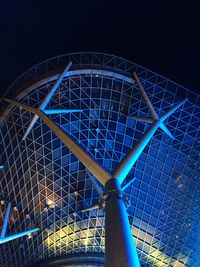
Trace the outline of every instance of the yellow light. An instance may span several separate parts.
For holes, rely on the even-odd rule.
[[[171,266],[176,267],[184,267],[186,265],[182,263],[177,260],[173,263],[173,265]]]
[[[135,238],[136,245],[141,249],[143,253],[147,254],[146,258],[153,266],[160,267],[166,267],[170,266],[177,267],[184,267],[188,259],[183,254],[178,254],[175,259],[171,258],[167,255],[159,250],[159,242],[154,237],[155,233],[154,229],[145,224],[140,222],[139,229],[132,227],[132,231]],[[93,240],[95,246],[95,233],[101,227],[94,227],[89,229],[85,229],[81,230],[76,223],[72,223],[62,228],[51,234],[44,240],[45,245],[51,249],[56,249],[56,247],[64,246],[68,245],[73,242],[77,241],[81,241],[81,242],[86,248]],[[101,246],[104,246],[104,235],[101,238]]]
[[[51,207],[53,209],[55,206],[54,200],[53,202],[52,200],[48,198],[47,201],[46,201],[50,209]]]

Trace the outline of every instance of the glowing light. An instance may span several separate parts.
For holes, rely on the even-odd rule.
[[[173,265],[171,266],[176,267],[184,267],[186,265],[182,263],[177,260],[173,263]]]
[[[32,234],[28,234],[28,239],[31,239],[32,238]]]
[[[68,71],[72,64],[72,62],[69,62],[69,63],[57,80],[52,88],[46,96],[42,103],[40,104],[39,109],[41,110],[45,110],[50,100],[53,96],[57,89],[60,85],[62,81],[62,80]],[[34,116],[31,121],[28,128],[25,133],[23,140],[25,140],[27,136],[30,132],[37,121],[39,117],[37,116],[39,115],[34,115]]]
[[[74,191],[74,195],[77,196],[79,195],[78,191]]]
[[[82,230],[79,229],[77,225],[73,223],[63,228],[58,230],[47,237],[44,241],[45,245],[50,248],[54,250],[54,247],[57,246],[65,246],[76,241],[80,240],[84,246],[88,246],[90,242],[90,240],[94,240],[95,236],[94,234],[96,230],[93,228]]]
[[[59,109],[61,110],[57,109],[45,110],[47,109],[43,110],[43,112],[47,115],[55,114],[70,113],[81,112],[84,110],[78,109]]]
[[[13,240],[24,236],[27,235],[31,234],[31,233],[39,231],[39,228],[35,228],[30,230],[29,230],[15,234],[14,234],[10,236],[5,236],[4,238],[0,238],[0,244],[2,244]]]
[[[187,101],[187,99],[184,99],[183,101],[176,105],[170,110],[168,111],[163,115],[161,117],[159,120],[154,120],[153,124],[148,128],[148,129],[137,142],[136,144],[126,156],[114,172],[113,177],[119,180],[120,184],[122,184],[124,180],[141,154],[153,136],[156,131],[168,117],[174,113],[177,109]]]
[[[47,204],[49,207],[49,208],[53,209],[55,206],[55,202],[48,198],[47,200]]]
[[[159,250],[158,245],[155,249],[155,244],[157,240],[154,237],[155,233],[155,229],[149,225],[143,222],[135,220],[135,226],[131,228],[134,236],[135,242],[138,248],[142,249],[142,252],[146,254],[146,258],[153,266],[160,267],[166,267],[170,266],[177,267],[184,267],[188,260],[184,255],[178,254],[175,259],[170,257],[164,253]],[[95,227],[93,228],[81,230],[76,223],[72,223],[56,231],[51,233],[44,241],[45,244],[49,249],[54,250],[58,247],[69,245],[77,241],[81,241],[82,245],[86,247],[90,245],[96,245],[95,234],[98,228]],[[101,246],[104,247],[105,245],[105,237],[101,235]],[[140,226],[140,229],[136,228]]]
[[[155,229],[148,225],[143,222],[135,220],[135,224],[136,223],[134,227],[132,227],[132,231],[135,240],[136,246],[142,250],[142,252],[146,254],[146,259],[155,266],[158,267],[166,267],[170,266],[177,267],[184,267],[188,260],[188,258],[181,254],[178,254],[175,259],[172,258],[167,255],[159,250],[159,245],[155,245],[157,240],[154,237],[155,233]],[[140,226],[140,229],[136,228]]]
[[[187,258],[183,256],[183,258],[180,254],[176,257],[179,258],[181,258],[181,261],[177,259],[178,260],[175,260],[171,258],[167,255],[163,253],[157,249],[155,250],[152,249],[152,252],[146,256],[147,260],[153,263],[155,265],[153,266],[162,267],[166,267],[170,266],[177,267],[184,267],[187,262]]]

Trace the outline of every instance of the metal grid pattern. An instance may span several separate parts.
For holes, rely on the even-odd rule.
[[[48,108],[64,108],[83,109],[82,113],[50,115],[51,119],[63,129],[111,173],[148,127],[147,123],[139,122],[126,116],[130,115],[148,117],[149,113],[144,100],[132,77],[132,71],[136,70],[141,81],[159,116],[188,95],[191,99],[178,111],[170,117],[166,123],[176,138],[173,142],[159,129],[138,160],[125,182],[136,176],[135,183],[125,190],[131,202],[128,211],[142,266],[199,266],[198,251],[198,230],[200,223],[200,182],[200,149],[199,136],[200,115],[199,96],[133,63],[110,55],[90,53],[81,53],[61,56],[37,65],[19,78],[12,86],[7,94],[9,96],[15,91],[21,101],[37,107],[51,88],[62,66],[72,59],[74,72],[66,76],[48,105]],[[44,124],[38,121],[24,142],[22,137],[33,115],[18,108],[8,109],[2,116],[1,135],[1,160],[4,167],[1,171],[1,198],[11,202],[14,208],[9,229],[12,233],[36,226],[42,230],[29,238],[25,237],[0,246],[1,257],[0,262],[2,266],[26,266],[68,254],[92,252],[102,253],[104,249],[104,211],[93,211],[81,213],[80,210],[98,202],[98,195],[87,175],[84,167]],[[0,205],[0,215],[3,219],[6,205]]]

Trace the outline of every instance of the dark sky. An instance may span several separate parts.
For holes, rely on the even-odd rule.
[[[197,92],[200,90],[200,8],[199,1],[187,0],[189,1],[173,1],[177,4],[169,5],[162,2],[170,3],[167,1],[143,1],[95,0],[91,1],[85,0],[53,0],[37,0],[33,1],[29,0],[0,0],[0,94],[2,95],[5,90],[14,79],[28,68],[37,63],[51,57],[68,52],[89,51],[102,51],[124,57],[171,79]]]

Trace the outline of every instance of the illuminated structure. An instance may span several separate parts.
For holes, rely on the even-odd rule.
[[[7,98],[15,98],[19,101],[37,109],[27,107],[37,115],[33,115],[20,108],[8,106],[2,116],[2,175],[2,198],[10,201],[17,207],[18,213],[14,215],[12,229],[25,228],[35,226],[40,227],[41,231],[27,239],[18,239],[7,245],[13,255],[6,254],[6,247],[2,247],[2,265],[25,266],[35,262],[52,260],[70,253],[82,253],[82,262],[86,262],[93,257],[91,253],[102,253],[104,249],[104,214],[102,210],[92,210],[90,206],[98,203],[100,194],[100,206],[108,201],[101,193],[102,189],[96,180],[88,173],[87,169],[106,186],[107,192],[111,191],[107,182],[112,176],[121,183],[125,180],[122,186],[130,200],[128,211],[142,266],[192,266],[198,262],[195,252],[195,248],[191,249],[191,237],[198,220],[198,205],[193,205],[196,200],[198,204],[198,181],[199,175],[197,134],[199,121],[197,101],[198,97],[191,92],[139,66],[125,60],[104,54],[83,53],[66,55],[46,61],[29,70],[14,83],[6,94]],[[187,97],[192,99],[169,118],[167,125],[173,133],[176,139],[172,141],[173,136],[163,123],[168,116],[163,115],[177,104]],[[66,148],[69,138],[66,142],[60,136],[70,136],[75,142],[69,146],[71,151]],[[81,156],[73,146],[77,143],[86,153]],[[105,168],[103,169],[97,164],[87,161],[94,157]],[[56,123],[63,129],[59,137],[55,128]],[[132,154],[128,153],[131,147],[135,147]],[[159,126],[167,135],[159,130],[155,133]],[[194,236],[194,248],[198,237]],[[107,212],[110,221],[114,218]],[[68,256],[61,260],[67,263]],[[132,184],[128,182],[136,175]],[[149,146],[145,147],[154,134]],[[120,163],[127,153],[128,157]],[[183,205],[186,213],[181,212]],[[152,127],[146,123],[153,122]],[[39,116],[44,123],[38,121]],[[132,167],[137,159],[137,164]],[[144,152],[138,157],[144,148]],[[196,188],[192,187],[196,182]],[[22,108],[28,109],[20,104]],[[46,125],[51,128],[53,132]]]

